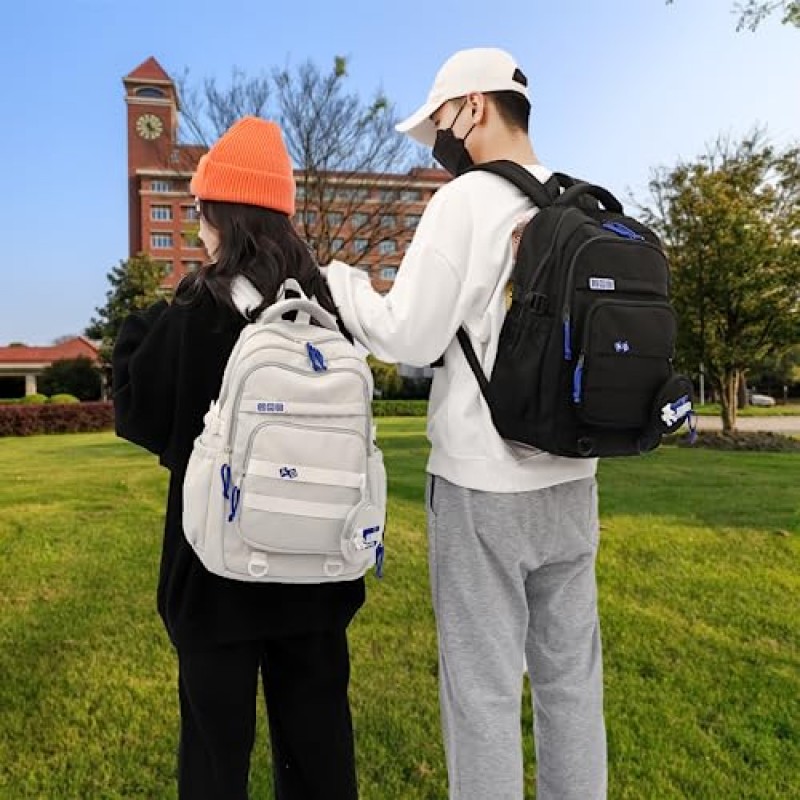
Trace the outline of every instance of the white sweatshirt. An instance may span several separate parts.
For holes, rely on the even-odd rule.
[[[439,189],[428,205],[400,267],[392,290],[383,297],[374,290],[366,273],[334,260],[326,272],[333,298],[350,333],[380,360],[426,366],[445,354],[445,367],[435,369],[428,414],[428,437],[432,446],[427,471],[465,488],[504,493],[534,490],[595,475],[596,459],[567,459],[504,441],[494,428],[486,401],[456,339],[456,331],[463,324],[487,375],[493,368],[501,328],[506,314],[505,290],[512,268],[512,231],[519,220],[532,212],[531,201],[509,182],[488,172],[469,172]],[[541,181],[546,181],[551,173],[540,165],[527,167]]]

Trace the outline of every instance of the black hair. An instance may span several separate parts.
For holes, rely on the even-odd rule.
[[[217,261],[184,278],[178,286],[175,303],[189,304],[199,300],[204,290],[209,292],[217,304],[224,305],[236,310],[231,293],[231,284],[237,276],[245,276],[263,297],[263,302],[249,313],[251,321],[276,301],[279,288],[288,278],[294,278],[308,296],[315,296],[320,305],[336,316],[336,308],[327,285],[307,245],[299,236],[290,219],[285,213],[252,205],[200,200],[199,204],[202,217],[214,228],[219,237]]]
[[[528,99],[520,93],[513,90],[487,93],[496,107],[501,118],[509,127],[528,133],[530,119],[531,105]]]

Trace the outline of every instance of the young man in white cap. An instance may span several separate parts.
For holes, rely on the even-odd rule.
[[[426,209],[391,290],[385,297],[373,291],[366,273],[334,261],[326,271],[333,296],[348,329],[380,359],[424,366],[444,355],[444,366],[436,370],[430,399],[428,434],[432,445],[427,493],[431,581],[438,633],[441,712],[452,800],[518,800],[524,796],[520,725],[523,661],[526,654],[533,689],[539,800],[596,800],[606,796],[606,748],[602,701],[602,672],[595,571],[598,530],[595,460],[563,458],[511,444],[497,434],[475,378],[455,337],[463,325],[487,375],[491,374],[506,309],[505,290],[512,268],[512,230],[532,209],[529,199],[503,178],[484,172],[463,173],[470,165],[504,158],[521,164],[543,183],[552,174],[538,162],[528,135],[529,102],[527,80],[511,56],[499,49],[482,48],[457,52],[439,70],[426,103],[397,129],[433,149],[433,156],[456,178],[438,191]]]

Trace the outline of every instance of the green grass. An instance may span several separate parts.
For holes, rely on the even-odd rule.
[[[800,797],[800,462],[796,455],[731,453],[664,448],[645,458],[608,461],[601,465],[602,542],[598,566],[606,668],[606,705],[610,758],[610,797],[640,800]],[[106,434],[0,439],[0,799],[172,799],[177,723],[174,658],[154,609],[165,475],[148,455]],[[382,583],[369,577],[369,602],[352,626],[353,702],[362,797],[366,800],[439,800],[447,794],[437,706],[435,632],[428,598],[422,477],[427,450],[421,419],[384,419],[379,424],[391,479],[388,572]],[[253,764],[253,798],[270,798],[268,745],[262,723]],[[528,797],[534,797],[530,705],[527,690],[525,712]]]
[[[767,407],[747,406],[738,410],[736,415],[746,417],[770,417],[793,416],[800,416],[800,403],[796,401],[791,401],[786,404]],[[721,414],[721,406],[718,404],[707,404],[701,405],[698,404],[695,408],[696,413],[701,416],[710,416],[719,417]]]

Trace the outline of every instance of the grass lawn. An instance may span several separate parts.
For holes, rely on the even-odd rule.
[[[606,668],[606,703],[610,760],[610,798],[732,800],[800,797],[800,464],[797,455],[723,453],[667,448],[645,458],[608,461],[601,465],[602,542],[598,566]],[[150,456],[106,434],[0,439],[0,799],[172,799],[177,722],[174,658],[154,608],[165,478]],[[353,699],[362,797],[366,800],[439,800],[447,796],[437,705],[435,636],[427,586],[422,474],[427,450],[421,419],[382,419],[379,424],[392,484],[386,579],[369,579],[369,602],[352,627]],[[262,723],[253,765],[253,799],[271,798],[265,730]],[[526,692],[525,715],[528,797],[534,797],[530,705]]]
[[[791,401],[785,404],[768,407],[747,406],[738,410],[736,415],[746,417],[767,417],[800,416],[800,403],[795,401]],[[701,416],[710,416],[719,417],[721,414],[721,406],[718,404],[707,404],[702,405],[698,404],[695,408],[696,413]]]

